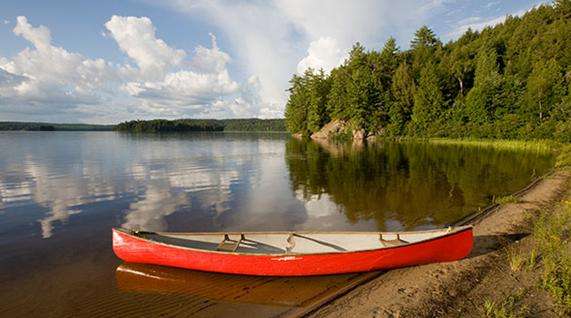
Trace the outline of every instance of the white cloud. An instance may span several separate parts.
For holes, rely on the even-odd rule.
[[[163,40],[156,38],[156,31],[150,19],[146,17],[131,17],[113,16],[105,25],[105,26],[117,43],[122,51],[135,61],[142,73],[148,76],[159,76],[165,73],[171,67],[178,65],[184,58],[186,54],[183,50],[179,50],[169,47]]]
[[[297,64],[297,72],[301,74],[308,68],[312,68],[315,70],[323,69],[327,73],[332,69],[342,63],[342,62],[347,54],[340,49],[336,40],[330,37],[322,37],[315,41],[311,42],[306,56]]]
[[[0,112],[26,119],[32,116],[38,121],[38,116],[55,116],[86,119],[92,122],[112,122],[136,118],[205,116],[221,112],[231,117],[238,116],[233,110],[243,115],[256,116],[258,109],[245,104],[248,97],[242,96],[250,85],[244,82],[244,90],[229,74],[227,67],[232,58],[218,47],[215,36],[211,33],[211,47],[198,46],[190,59],[185,51],[171,47],[156,36],[156,31],[150,19],[143,17],[127,17],[113,16],[105,25],[111,38],[115,40],[120,48],[135,64],[114,65],[102,59],[90,59],[81,55],[53,45],[50,30],[44,26],[32,26],[25,17],[18,17],[13,33],[30,42],[34,47],[26,48],[11,58],[0,57]]]
[[[13,79],[18,77],[19,81],[5,81],[0,82],[1,99],[5,101],[4,105],[20,108],[22,103],[28,105],[51,104],[59,104],[64,107],[69,104],[95,104],[103,99],[102,93],[95,93],[95,89],[104,93],[104,88],[114,77],[114,71],[107,62],[101,59],[94,60],[86,58],[79,54],[69,52],[63,48],[52,45],[50,30],[44,26],[35,27],[28,23],[26,17],[17,17],[17,24],[13,30],[14,34],[22,37],[32,43],[34,47],[24,49],[11,59],[0,58],[0,66],[5,76],[8,72]]]

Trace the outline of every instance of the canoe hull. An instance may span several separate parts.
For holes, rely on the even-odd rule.
[[[372,250],[337,253],[307,254],[301,255],[260,255],[214,252],[183,248],[176,246],[158,243],[141,238],[122,231],[113,230],[113,249],[116,255],[125,262],[152,264],[204,271],[232,274],[267,276],[307,276],[362,272],[377,270],[383,270],[430,263],[455,261],[467,257],[473,246],[473,233],[471,227],[464,230],[417,243],[402,246]]]

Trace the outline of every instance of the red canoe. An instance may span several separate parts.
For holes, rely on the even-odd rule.
[[[280,232],[224,233],[178,233],[133,231],[124,229],[113,229],[113,249],[116,255],[125,262],[153,264],[220,273],[269,276],[301,276],[349,273],[388,269],[429,263],[454,261],[464,258],[470,253],[473,243],[473,233],[471,225],[437,230],[390,233],[368,232]]]

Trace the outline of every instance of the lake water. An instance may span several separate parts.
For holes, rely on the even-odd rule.
[[[0,281],[4,282],[0,294],[0,314],[7,316],[75,316],[163,314],[195,314],[205,316],[232,315],[247,312],[254,316],[270,316],[283,313],[328,289],[335,289],[353,279],[351,275],[305,279],[274,279],[218,275],[148,266],[124,265],[112,254],[110,228],[118,226],[148,230],[196,231],[333,230],[383,230],[420,229],[444,226],[490,203],[493,199],[518,190],[553,166],[553,159],[548,155],[459,146],[439,146],[423,143],[385,143],[367,146],[322,144],[299,141],[280,134],[227,134],[133,135],[110,132],[0,132]],[[284,287],[292,292],[283,294]]]

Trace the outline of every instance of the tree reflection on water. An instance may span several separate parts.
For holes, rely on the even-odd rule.
[[[293,190],[307,200],[327,194],[327,199],[343,207],[342,211],[350,222],[374,220],[380,230],[391,230],[441,226],[459,219],[478,208],[489,204],[494,198],[516,191],[529,183],[533,176],[545,171],[552,165],[552,158],[547,154],[498,150],[489,148],[430,144],[425,142],[386,142],[362,146],[298,140],[292,138],[286,144],[286,159]]]

